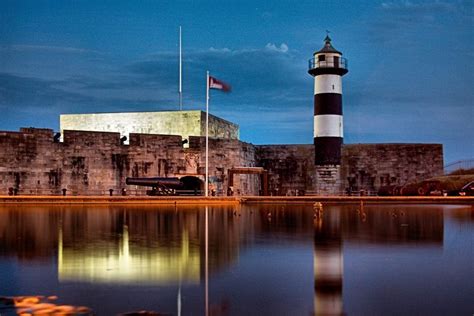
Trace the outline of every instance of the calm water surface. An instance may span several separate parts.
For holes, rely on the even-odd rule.
[[[113,315],[131,311],[146,310],[177,315],[240,315],[310,315],[314,314],[381,315],[450,315],[455,314],[472,315],[474,310],[474,209],[470,206],[375,206],[325,206],[321,216],[315,216],[311,205],[259,205],[230,207],[200,206],[156,207],[42,206],[0,207],[0,296],[55,295],[58,303],[89,307],[98,315]]]

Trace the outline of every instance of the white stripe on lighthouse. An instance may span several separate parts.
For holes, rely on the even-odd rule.
[[[314,94],[327,93],[333,93],[342,94],[342,77],[339,75],[329,74],[325,74],[323,75],[319,75],[315,77],[315,81]]]
[[[314,118],[314,137],[343,137],[343,116],[339,115],[315,115]]]

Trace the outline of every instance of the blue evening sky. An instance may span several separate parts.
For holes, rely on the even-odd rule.
[[[178,26],[183,26],[184,72],[184,109],[205,109],[205,71],[231,84],[234,91],[229,94],[211,91],[211,113],[240,124],[241,139],[256,144],[313,143],[313,78],[307,74],[307,60],[321,47],[328,28],[334,45],[349,61],[349,72],[343,79],[345,143],[410,142],[443,143],[446,163],[474,157],[474,83],[474,24],[473,1],[397,1],[222,1],[160,1],[156,0],[118,1],[46,1],[0,0],[0,130],[16,130],[20,127],[45,127],[57,130],[61,113],[173,110],[178,109]]]

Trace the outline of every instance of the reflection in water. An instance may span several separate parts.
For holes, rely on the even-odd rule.
[[[130,244],[128,226],[123,224],[123,229],[118,242],[107,241],[78,248],[72,246],[64,246],[61,229],[59,233],[58,262],[58,276],[61,281],[75,280],[79,281],[113,283],[125,283],[130,282],[164,284],[171,283],[181,280],[194,283],[198,283],[200,279],[200,260],[199,245],[190,246],[188,234],[185,230],[181,237],[181,243],[170,249],[162,247],[155,247],[151,248],[137,244]]]
[[[10,255],[15,257],[22,261],[42,261],[47,259],[54,255],[57,245],[57,228],[59,224],[59,218],[60,214],[59,209],[35,208],[11,207],[0,207],[0,255]]]
[[[205,235],[205,215],[200,208],[180,207],[179,212],[174,208],[161,208],[157,213],[151,209],[135,208],[116,208],[112,210],[106,208],[88,207],[58,208],[36,207],[26,211],[13,207],[0,210],[0,255],[14,255],[23,260],[39,260],[57,255],[58,277],[60,281],[76,281],[109,283],[168,284],[178,281],[197,285],[204,278],[205,262],[204,238],[209,237],[210,251],[209,266],[211,271],[216,271],[232,263],[238,254],[239,236],[238,221],[234,221],[231,208],[217,209],[212,207],[209,211],[209,225],[215,228],[210,231],[209,236]],[[227,234],[222,234],[223,229]]]
[[[468,231],[467,236],[471,236],[474,229],[473,211],[471,207],[422,206],[324,205],[322,212],[316,212],[311,205],[265,205],[251,206],[246,205],[235,207],[93,207],[0,207],[0,279],[7,275],[1,264],[7,264],[14,276],[12,281],[19,290],[53,288],[60,298],[68,294],[72,304],[88,306],[105,314],[110,314],[120,305],[120,311],[145,309],[187,314],[197,310],[199,314],[213,314],[214,309],[234,314],[297,314],[334,315],[350,314],[355,310],[350,298],[359,294],[352,289],[371,289],[373,283],[361,283],[354,286],[354,259],[360,250],[368,255],[380,252],[384,254],[383,261],[368,262],[381,270],[380,264],[388,266],[375,274],[363,270],[364,275],[359,274],[358,282],[389,279],[396,294],[401,295],[407,288],[397,288],[398,275],[390,271],[391,263],[403,262],[403,272],[416,277],[419,263],[433,270],[432,281],[440,276],[443,267],[437,258],[445,253],[451,254],[460,241],[454,238],[459,231]],[[53,266],[56,280],[41,278],[42,269]],[[0,295],[20,295],[11,291],[8,286],[0,282]],[[84,300],[89,291],[100,291],[101,298]],[[450,243],[446,245],[446,227],[457,229],[456,234],[448,234]],[[302,292],[300,287],[307,279],[312,285]],[[35,267],[29,275],[21,275],[31,267]],[[131,298],[120,301],[113,295]],[[68,289],[78,291],[77,297],[71,294]],[[159,288],[147,299],[146,293]],[[470,294],[470,287],[459,290]],[[458,264],[463,258],[459,258],[451,264]],[[456,272],[459,267],[453,266],[450,271]],[[361,311],[368,313],[374,312],[368,308]],[[411,282],[423,284],[425,279]],[[144,307],[147,301],[156,303]]]
[[[314,205],[314,274],[315,282],[314,315],[343,315],[343,253],[342,249],[344,240],[361,243],[389,243],[393,245],[409,245],[415,242],[417,246],[421,244],[442,246],[443,238],[443,215],[441,207],[433,207],[428,212],[425,207],[414,206],[404,207],[394,207],[382,209],[374,207],[367,208],[362,202],[357,208],[353,206],[345,207],[326,206],[323,210],[320,205]]]
[[[393,206],[383,207],[358,205],[358,207],[354,207],[349,211],[341,212],[343,227],[343,234],[345,240],[353,242],[398,245],[408,246],[411,245],[416,246],[419,242],[425,245],[442,246],[443,238],[443,207],[435,206],[425,207],[427,206]]]
[[[31,315],[52,315],[56,316],[63,315],[73,315],[90,316],[94,315],[90,308],[83,306],[61,305],[55,304],[56,296],[51,296],[47,297],[41,296],[19,296],[15,297],[0,297],[0,311],[6,312],[6,315],[20,315],[24,316]]]
[[[84,281],[88,282],[117,283],[159,284],[164,285],[179,282],[199,284],[207,269],[207,248],[203,247],[209,237],[206,231],[208,213],[203,214],[197,209],[192,210],[182,209],[178,215],[174,209],[155,213],[121,210],[118,214],[99,214],[88,214],[88,222],[82,231],[70,230],[70,234],[59,233],[58,262],[58,273],[60,281]],[[212,242],[213,268],[218,270],[221,264],[227,265],[235,258],[238,245],[228,245],[228,243],[239,239],[229,234],[238,232],[231,223],[227,225],[228,235],[222,236],[214,233]],[[76,220],[74,215],[64,214],[62,227],[73,227]],[[221,221],[221,216],[214,209],[209,220],[217,226]],[[113,230],[113,234],[106,233]]]
[[[314,315],[343,315],[343,300],[342,296],[343,280],[343,265],[342,242],[340,212],[330,212],[329,207],[324,210],[319,210],[320,214],[315,214],[314,225]]]

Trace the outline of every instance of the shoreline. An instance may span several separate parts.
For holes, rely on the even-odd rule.
[[[142,196],[0,196],[0,205],[17,204],[53,204],[57,205],[72,204],[105,204],[109,205],[146,204],[159,204],[172,205],[176,204],[217,205],[260,204],[305,204],[317,202],[347,204],[361,203],[378,204],[465,204],[474,205],[474,196],[463,197],[427,196],[410,196],[406,197],[396,196],[387,197],[371,196],[273,196],[206,197],[184,196],[162,196],[158,197]]]

